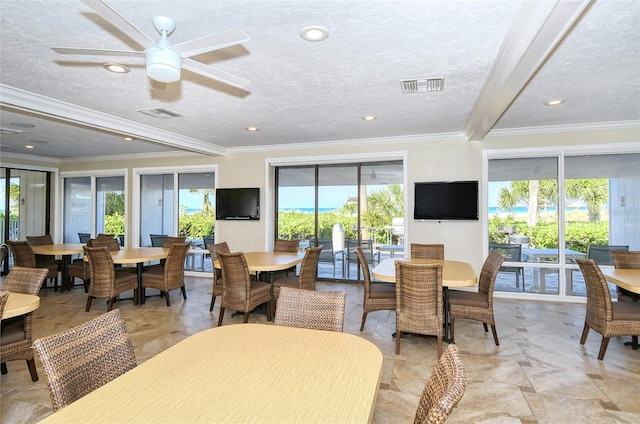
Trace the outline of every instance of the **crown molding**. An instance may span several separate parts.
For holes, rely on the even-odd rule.
[[[75,123],[86,127],[98,129],[122,135],[127,135],[180,149],[203,154],[217,156],[224,156],[226,149],[197,139],[177,134],[96,111],[6,85],[0,83],[0,105],[19,110],[28,112],[62,121]]]

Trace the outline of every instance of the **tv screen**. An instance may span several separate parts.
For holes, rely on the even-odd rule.
[[[259,188],[220,188],[216,190],[216,219],[227,220],[259,220],[260,216],[260,193]]]
[[[450,182],[415,182],[414,215],[414,219],[419,220],[478,220],[478,181],[454,181]]]

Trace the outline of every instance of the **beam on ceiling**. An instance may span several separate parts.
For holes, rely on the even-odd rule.
[[[571,30],[582,16],[593,0],[556,0],[552,1],[524,1],[517,12],[506,34],[490,72],[467,119],[463,131],[469,141],[482,140],[494,126],[555,49]]]
[[[59,120],[114,133],[122,136],[126,135],[192,152],[216,156],[224,156],[226,152],[224,148],[193,138],[166,131],[153,127],[99,112],[2,84],[0,84],[0,105],[52,118]]]

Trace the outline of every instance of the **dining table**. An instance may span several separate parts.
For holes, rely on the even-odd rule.
[[[640,294],[640,269],[624,269],[620,268],[604,269],[601,268],[601,272],[607,281],[636,294]],[[624,345],[634,346],[632,342],[625,342]],[[635,349],[637,349],[636,345]]]
[[[270,291],[271,299],[271,312],[275,311],[274,284],[274,272],[286,270],[301,263],[304,257],[304,252],[284,252],[262,251],[255,251],[253,252],[244,252],[245,259],[250,273],[258,274],[264,272],[269,274]],[[220,260],[215,260],[213,264],[214,268],[221,269]],[[267,319],[272,320],[274,316],[269,316]]]
[[[72,255],[82,255],[84,252],[83,247],[86,244],[78,243],[59,243],[55,244],[50,244],[36,245],[32,246],[33,252],[38,255],[51,255],[60,256],[62,261],[61,266],[61,291],[70,290],[70,282],[68,276],[67,268],[71,261]]]
[[[143,296],[142,287],[142,276],[144,269],[144,263],[157,260],[166,259],[171,248],[159,247],[138,247],[134,248],[126,248],[111,252],[112,259],[114,264],[131,265],[136,264],[138,297],[135,302],[138,306],[142,304],[141,300]]]
[[[414,258],[400,259],[412,263],[442,263],[442,269],[443,298],[444,308],[444,331],[443,340],[452,343],[454,342],[450,335],[450,320],[448,307],[449,301],[449,294],[448,289],[451,287],[472,287],[477,285],[477,277],[471,265],[466,262],[451,260]],[[391,258],[383,260],[372,269],[372,275],[375,279],[385,282],[396,283],[395,266],[397,259]]]
[[[41,421],[41,423],[112,423],[119,422],[154,423],[371,423],[381,378],[383,355],[375,345],[366,339],[347,333],[278,326],[270,324],[247,323],[216,327],[192,335]]]
[[[40,296],[21,293],[10,292],[2,314],[1,320],[15,317],[32,312],[39,308],[40,302]]]

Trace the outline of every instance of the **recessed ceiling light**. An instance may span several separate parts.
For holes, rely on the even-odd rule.
[[[372,115],[366,115],[361,117],[361,119],[365,121],[373,121],[377,119],[377,117]]]
[[[111,72],[118,73],[126,73],[130,72],[130,68],[124,65],[110,62],[103,64],[104,68]]]
[[[556,106],[564,103],[566,101],[563,99],[552,99],[554,100],[549,100],[544,102],[545,105],[550,106]]]
[[[34,149],[34,146],[30,145],[25,145],[25,148],[28,149]]]
[[[128,141],[133,141],[134,139],[134,138],[129,136],[126,136],[122,137],[123,140]]]
[[[322,41],[326,39],[329,34],[327,29],[323,27],[319,26],[307,26],[300,31],[300,35],[304,40],[312,42]]]
[[[259,128],[258,127],[250,126],[245,128],[247,129],[246,130],[251,132],[255,132],[259,131]]]

